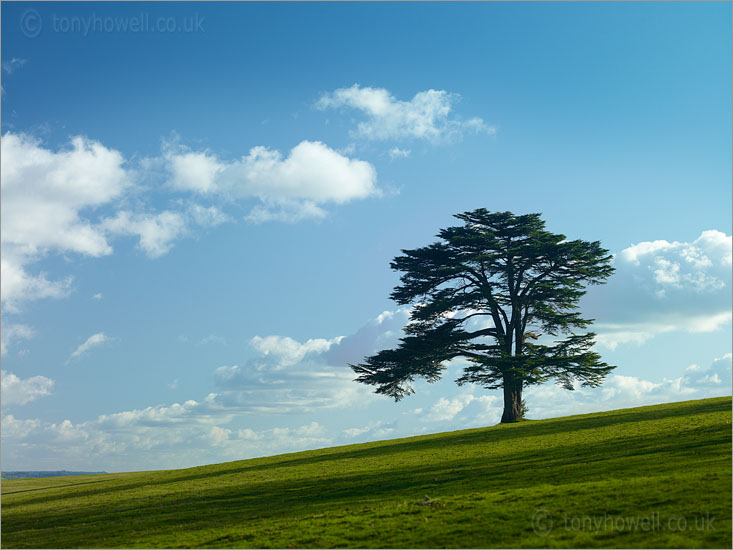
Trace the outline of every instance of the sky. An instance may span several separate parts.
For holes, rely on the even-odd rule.
[[[477,208],[544,215],[548,229],[574,239],[598,240],[613,253],[616,272],[605,286],[592,288],[581,303],[583,314],[595,319],[596,351],[616,368],[600,388],[568,391],[550,383],[524,391],[531,419],[731,394],[731,3],[281,3],[12,3],[2,3],[2,113],[2,470],[118,471],[179,468],[300,450],[497,424],[501,415],[501,392],[454,384],[464,364],[454,360],[438,383],[416,382],[415,394],[396,403],[355,382],[348,364],[397,344],[410,311],[388,299],[400,276],[388,264],[402,249],[429,245],[440,228],[458,223],[452,215]]]

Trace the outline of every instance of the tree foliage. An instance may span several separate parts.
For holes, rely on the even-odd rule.
[[[402,272],[401,281],[390,296],[399,304],[413,306],[404,337],[396,349],[384,350],[351,367],[358,374],[357,381],[376,386],[376,391],[398,400],[413,392],[413,382],[420,377],[432,383],[441,377],[449,360],[459,357],[465,358],[468,364],[456,383],[473,383],[488,389],[504,388],[505,402],[503,422],[516,421],[521,415],[521,392],[524,387],[553,379],[571,391],[576,383],[586,386],[597,386],[614,367],[607,365],[592,349],[594,332],[579,333],[593,322],[580,316],[578,304],[588,285],[602,284],[612,273],[611,256],[597,241],[567,240],[565,236],[547,231],[540,214],[515,215],[509,212],[495,213],[480,209],[455,215],[464,224],[440,230],[439,241],[421,248],[405,250],[391,262],[392,269]]]

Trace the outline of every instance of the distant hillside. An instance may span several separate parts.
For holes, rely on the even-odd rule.
[[[83,472],[61,470],[59,471],[3,471],[1,475],[3,479],[37,478],[65,476],[86,475],[104,474],[108,472]]]
[[[128,548],[132,547],[205,548],[532,548],[731,548],[731,397],[724,397],[505,425],[339,447],[177,470],[100,475],[89,477],[8,480],[2,483],[2,548]]]

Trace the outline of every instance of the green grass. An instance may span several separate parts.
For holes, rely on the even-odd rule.
[[[131,547],[449,547],[731,547],[731,397],[725,397],[506,425],[296,453],[179,470],[2,481],[2,548]]]

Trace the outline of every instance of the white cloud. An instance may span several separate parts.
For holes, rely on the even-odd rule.
[[[36,376],[26,379],[22,379],[12,373],[3,370],[0,374],[1,378],[0,383],[2,390],[2,403],[3,407],[15,405],[22,405],[40,398],[51,394],[54,384],[53,380],[43,376]],[[3,431],[6,427],[3,422]]]
[[[381,350],[393,348],[398,344],[399,338],[404,335],[403,328],[409,321],[409,308],[402,307],[394,311],[386,310],[357,330],[354,334],[347,336],[336,342],[325,352],[325,360],[328,364],[336,366],[345,366],[349,364],[358,364],[366,357],[374,354]]]
[[[393,148],[389,150],[389,155],[391,159],[407,158],[411,155],[411,150],[407,149],[401,149],[397,147],[393,147]]]
[[[354,335],[329,338],[314,338],[302,343],[288,337],[279,336],[255,337],[249,343],[261,356],[243,365],[221,366],[215,371],[215,379],[220,390],[219,397],[222,402],[238,410],[263,414],[268,413],[302,413],[326,409],[335,409],[352,406],[356,403],[363,406],[377,399],[387,399],[375,395],[372,388],[354,382],[354,374],[347,364],[360,362],[365,356],[395,345],[409,316],[408,310],[403,308],[396,311],[386,311],[362,327]]]
[[[26,270],[26,265],[38,258],[20,253],[10,245],[3,244],[2,255],[2,261],[0,265],[0,278],[2,282],[1,292],[3,304],[7,312],[14,313],[20,311],[23,302],[47,298],[64,298],[71,292],[72,278],[68,276],[62,280],[52,281],[47,278],[47,274],[43,272],[33,275]]]
[[[706,368],[702,368],[696,365],[690,365],[685,371],[683,377],[684,386],[709,389],[726,389],[730,390],[732,381],[731,379],[733,366],[732,362],[733,354],[728,353],[714,360],[710,366]]]
[[[68,294],[71,280],[52,281],[43,273],[33,275],[27,272],[27,266],[49,252],[73,252],[94,257],[110,254],[112,250],[102,229],[81,216],[120,197],[130,184],[122,155],[94,141],[79,137],[72,138],[70,149],[55,152],[41,146],[39,141],[27,135],[6,132],[2,139],[2,162],[0,166],[2,185],[2,300],[8,311],[17,311],[22,301],[51,297],[62,297]]]
[[[2,437],[5,439],[14,439],[19,440],[23,439],[39,428],[41,423],[38,419],[17,419],[11,414],[3,415],[1,423],[2,429]]]
[[[95,293],[92,297],[93,300],[100,300],[103,298],[103,294],[101,293]]]
[[[324,339],[320,338],[308,340],[302,344],[291,338],[273,335],[265,337],[255,336],[250,342],[252,346],[264,356],[273,358],[275,361],[275,368],[280,369],[294,365],[301,361],[309,354],[322,354],[329,350],[332,345],[340,342],[343,337],[338,337],[331,339]]]
[[[394,435],[396,431],[395,425],[396,423],[387,424],[383,421],[373,421],[366,425],[361,427],[350,428],[343,430],[343,434],[349,438],[354,439],[358,438],[360,441],[367,440],[372,440],[385,438]]]
[[[473,420],[482,420],[486,412],[494,412],[493,416],[498,416],[497,411],[499,410],[500,402],[499,398],[495,395],[474,396],[475,386],[469,385],[457,395],[450,399],[442,397],[423,415],[422,419],[426,421],[435,422],[443,422],[452,420],[460,413],[466,413],[471,412],[479,416]],[[470,412],[468,409],[472,405]]]
[[[473,394],[462,394],[454,399],[449,400],[445,398],[441,397],[431,408],[427,418],[429,420],[441,421],[453,419],[460,411],[474,399]]]
[[[100,345],[109,340],[109,339],[102,331],[91,336],[72,353],[69,360],[77,358],[81,356],[87,352],[91,349]]]
[[[10,60],[2,62],[2,68],[7,74],[11,74],[25,65],[27,61],[26,59],[12,57]]]
[[[663,240],[639,243],[622,250],[613,260],[617,270],[606,285],[591,288],[584,302],[584,310],[595,319],[594,330],[598,332],[598,344],[611,349],[626,343],[641,344],[659,334],[675,331],[708,332],[720,329],[731,321],[731,237],[715,230],[707,230],[692,242],[670,242]]]
[[[246,457],[265,456],[290,451],[327,446],[332,440],[325,435],[325,428],[315,421],[296,427],[287,427],[256,430],[246,427],[238,428],[230,425],[235,417],[232,411],[219,403],[216,394],[210,394],[202,401],[189,400],[183,403],[176,403],[101,415],[86,422],[74,423],[67,419],[57,423],[43,422],[37,419],[18,419],[9,414],[2,417],[3,464],[32,464],[35,469],[76,469],[87,470],[91,467],[113,471],[128,471],[132,468],[151,469],[191,466]],[[132,464],[130,456],[136,457]]]
[[[362,112],[367,120],[359,122],[355,134],[370,140],[407,139],[425,139],[433,141],[455,137],[466,131],[494,133],[494,129],[486,126],[481,118],[472,118],[466,121],[451,117],[453,108],[461,96],[441,90],[428,90],[419,92],[409,101],[398,100],[387,90],[383,88],[363,87],[356,84],[348,88],[341,88],[329,93],[323,94],[316,103],[316,107],[323,110],[331,108],[349,108]]]
[[[122,195],[129,182],[123,166],[124,160],[119,152],[109,149],[97,142],[80,137],[73,137],[70,150],[54,152],[42,147],[38,141],[25,135],[7,132],[2,139],[2,184],[3,202],[2,241],[20,248],[22,253],[30,254],[49,249],[76,252],[92,256],[102,256],[112,252],[101,229],[80,218],[80,211],[101,206]]]
[[[14,342],[18,340],[27,340],[32,338],[35,333],[29,326],[21,324],[11,324],[3,322],[2,330],[0,334],[0,354],[4,355],[8,352],[8,347]]]
[[[250,199],[255,198],[261,202],[250,211],[248,220],[258,223],[271,220],[296,221],[307,218],[321,218],[326,214],[321,205],[329,203],[339,204],[380,194],[376,184],[376,171],[370,163],[345,156],[320,142],[302,141],[290,151],[286,158],[278,151],[261,146],[252,148],[246,156],[234,161],[223,161],[211,152],[193,152],[186,149],[169,147],[165,155],[170,185],[180,190],[212,195],[216,194],[232,200]]]
[[[167,157],[171,176],[170,184],[179,189],[189,191],[206,194],[217,190],[216,178],[224,169],[224,165],[219,162],[216,157],[207,152],[186,152],[179,154],[170,153]]]
[[[119,211],[115,217],[105,219],[102,223],[102,227],[111,234],[122,235],[134,235],[139,237],[138,247],[150,258],[157,258],[167,253],[172,247],[175,240],[185,233],[186,225],[184,216],[180,213],[169,211],[164,211],[157,214],[138,214],[127,211]]]
[[[191,151],[177,145],[165,145],[160,156],[131,163],[119,152],[84,137],[74,137],[66,149],[52,150],[32,136],[7,131],[2,139],[2,302],[7,312],[18,312],[25,301],[67,296],[73,290],[71,277],[55,279],[43,272],[33,273],[30,265],[51,253],[75,253],[93,257],[112,254],[111,238],[122,236],[139,237],[138,247],[149,257],[158,258],[171,250],[176,239],[190,234],[193,226],[212,227],[234,220],[217,205],[202,205],[179,198],[171,201],[177,208],[154,212],[145,207],[146,191],[159,188],[167,180],[172,188],[191,194],[204,195],[222,202],[247,200],[255,202],[246,219],[255,223],[274,220],[291,222],[326,216],[325,204],[338,204],[379,195],[374,167],[367,162],[345,156],[319,142],[303,141],[291,150],[287,157],[266,147],[253,147],[246,156],[234,161],[219,160],[213,153]],[[136,210],[129,209],[130,203],[141,206]]]
[[[309,219],[322,219],[326,217],[327,212],[312,201],[299,201],[285,200],[271,201],[267,200],[265,204],[254,206],[245,218],[248,221],[254,224],[259,224],[272,221],[276,221],[290,223],[295,223]]]
[[[228,215],[215,206],[210,206],[206,207],[193,203],[189,205],[188,212],[191,217],[196,224],[205,227],[214,227],[226,223],[231,222],[234,220]]]
[[[680,376],[652,381],[633,376],[611,374],[599,388],[586,388],[578,387],[572,391],[566,390],[557,385],[548,384],[530,387],[523,393],[528,405],[530,418],[543,418],[679,401],[727,395],[731,395],[731,353],[714,360],[708,368],[701,368],[692,364]]]

